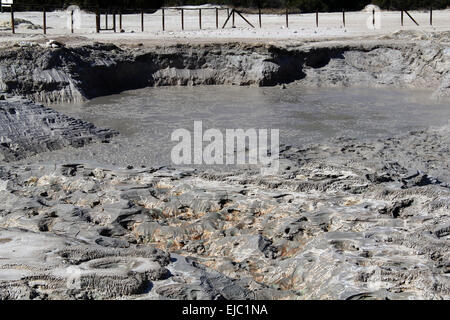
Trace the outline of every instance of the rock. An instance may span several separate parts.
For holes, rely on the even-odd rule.
[[[413,199],[404,199],[404,200],[396,202],[391,206],[379,210],[380,215],[381,214],[388,214],[395,218],[399,217],[403,210],[408,207],[411,206],[414,201]]]
[[[0,180],[0,191],[7,191],[10,187],[12,184],[12,182],[8,180]]]
[[[15,17],[14,20],[14,25],[17,27],[21,25],[26,25],[27,29],[39,29],[40,27],[33,24],[32,22],[25,19],[23,19]],[[3,27],[11,29],[11,27],[12,25],[10,20],[0,23],[0,27]]]
[[[392,178],[386,175],[381,175],[381,176],[376,173],[369,173],[371,174],[366,174],[366,177],[370,182],[375,183],[381,183],[392,182],[393,180]]]
[[[439,238],[446,237],[449,235],[450,235],[450,222],[439,226],[433,231],[434,235]]]
[[[56,49],[57,48],[61,48],[65,46],[64,44],[55,40],[49,40],[46,44],[47,47],[50,48]]]
[[[426,174],[420,173],[422,172],[419,172],[407,177],[402,180],[403,183],[405,188],[415,186],[426,186],[432,184],[439,184],[443,183],[441,182],[436,178],[430,177]]]

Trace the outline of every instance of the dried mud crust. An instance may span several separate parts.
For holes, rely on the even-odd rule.
[[[88,122],[66,116],[54,110],[32,102],[28,100],[14,97],[4,100],[0,100],[0,161],[9,162],[23,159],[36,154],[48,151],[52,151],[70,146],[76,148],[80,148],[88,144],[98,142],[108,143],[118,132],[108,129],[99,128]]]
[[[449,267],[449,139],[448,128],[415,132],[385,140],[361,141],[353,139],[337,139],[330,143],[302,148],[283,146],[280,173],[275,176],[260,176],[256,170],[246,169],[223,173],[186,169],[157,168],[145,169],[96,168],[86,164],[5,166],[0,169],[0,294],[2,298],[85,299],[116,298],[211,299],[224,298],[247,299],[446,299],[450,298]],[[73,279],[67,270],[79,270],[79,289],[67,289],[67,281]]]

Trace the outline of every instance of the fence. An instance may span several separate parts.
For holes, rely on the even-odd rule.
[[[122,31],[128,19],[135,21],[137,14],[139,17],[140,31],[144,32],[148,29],[146,24],[150,16],[152,19],[152,31],[156,30],[155,20],[159,15],[160,23],[158,30],[166,31],[169,17],[173,23],[174,19],[179,21],[178,30],[186,30],[186,14],[190,14],[191,24],[192,22],[192,14],[196,14],[197,26],[197,30],[204,30],[205,22],[205,12],[209,22],[209,28],[222,29],[229,27],[235,27],[238,19],[247,26],[254,29],[257,24],[259,28],[263,28],[266,17],[269,21],[269,16],[272,24],[273,16],[281,17],[279,15],[263,15],[260,10],[255,14],[250,15],[258,22],[251,22],[249,17],[236,9],[224,7],[209,7],[201,8],[179,7],[173,7],[150,10],[139,10],[87,8],[95,18],[94,24],[96,33],[107,31],[115,32]],[[303,17],[312,14],[306,14],[290,13],[287,8],[284,15],[285,16],[283,26],[287,28],[294,22],[304,21]],[[424,25],[423,20],[419,23],[417,19],[410,13],[406,10],[401,10],[398,25],[405,26],[405,17],[417,26]],[[50,27],[48,21],[48,11],[56,9],[44,6],[38,7],[42,13],[42,31],[45,35]],[[10,18],[11,32],[16,34],[15,14],[17,7],[12,5],[9,9],[10,13]],[[338,19],[341,26],[347,27],[349,21],[348,12],[342,9],[342,16]],[[74,22],[74,10],[67,12],[70,17],[70,32],[75,33]],[[320,27],[321,23],[321,15],[327,15],[328,13],[315,12],[315,27]],[[433,10],[431,7],[426,14],[430,16],[426,24],[433,26]],[[374,10],[370,13],[372,16],[372,25],[376,28],[378,12]]]

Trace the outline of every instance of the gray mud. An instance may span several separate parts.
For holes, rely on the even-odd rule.
[[[171,142],[171,134],[175,129],[184,128],[193,133],[194,121],[203,121],[203,129],[216,128],[225,133],[224,129],[280,129],[280,142],[287,145],[304,146],[313,143],[319,143],[337,137],[357,137],[362,140],[367,139],[384,138],[414,130],[446,125],[450,117],[449,100],[436,101],[430,98],[431,92],[424,91],[352,88],[305,89],[297,85],[291,85],[284,90],[280,88],[230,87],[223,86],[151,88],[127,92],[122,94],[94,99],[84,104],[54,106],[57,111],[92,123],[99,127],[111,128],[121,133],[109,144],[93,144],[81,149],[68,148],[50,153],[46,153],[24,160],[23,163],[56,163],[75,161],[80,162],[91,161],[101,165],[136,166],[154,166],[171,165],[170,152],[177,142]]]
[[[1,129],[15,140],[2,144],[6,162],[40,152],[37,156],[0,165],[0,299],[446,299],[450,299],[450,210],[450,136],[448,100],[434,101],[416,91],[419,87],[433,90],[435,98],[449,96],[449,69],[448,33],[349,44],[345,43],[307,44],[289,47],[237,45],[181,46],[133,49],[99,44],[69,48],[48,49],[39,46],[5,49],[0,54],[0,90],[45,102],[74,102],[147,86],[229,84],[262,86],[292,83],[285,88],[157,88],[105,97],[75,107],[58,106],[59,113],[27,101],[12,110],[10,101],[2,102],[4,117]],[[193,120],[204,120],[205,128],[281,128],[281,166],[277,175],[261,176],[258,168],[171,168],[166,157],[170,132],[181,127],[191,128]],[[108,144],[95,143],[78,150],[69,146],[77,141],[101,142],[101,126],[122,132]],[[308,91],[306,87],[350,86],[389,87],[389,90],[360,89]],[[414,88],[414,92],[393,90],[402,87]]]

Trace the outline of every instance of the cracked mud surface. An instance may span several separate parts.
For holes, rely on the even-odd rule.
[[[290,299],[398,299],[402,298],[449,299],[449,217],[450,193],[448,176],[449,154],[448,127],[433,131],[425,130],[387,139],[362,142],[354,139],[337,139],[332,143],[315,145],[305,148],[283,146],[281,172],[276,176],[260,176],[250,169],[220,174],[201,170],[160,168],[144,169],[103,169],[81,164],[54,165],[6,166],[1,168],[0,238],[2,243],[0,255],[2,298],[158,298],[181,299],[189,298]],[[66,289],[71,266],[81,269],[81,289]],[[26,251],[18,250],[25,243],[31,243]],[[5,254],[13,248],[17,254]]]

